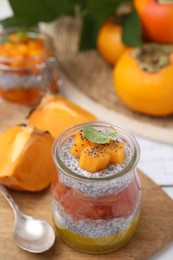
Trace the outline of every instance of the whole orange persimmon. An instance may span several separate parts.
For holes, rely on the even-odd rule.
[[[173,43],[173,0],[134,0],[134,3],[137,10],[141,18],[142,23],[143,25],[144,35],[151,40],[162,43]]]
[[[157,116],[164,116],[168,115],[173,114],[173,46],[168,46],[158,45],[148,44],[150,45],[145,45],[141,48],[136,48],[126,51],[119,60],[116,66],[113,71],[113,77],[115,88],[117,94],[124,104],[134,111],[150,115]]]
[[[127,47],[122,41],[122,26],[114,21],[116,20],[112,18],[104,23],[100,29],[98,34],[97,41],[97,48],[101,54],[109,63],[113,65],[117,62],[119,58],[124,52],[127,48]]]

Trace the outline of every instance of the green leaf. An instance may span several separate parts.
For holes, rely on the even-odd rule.
[[[102,23],[102,22],[99,21],[95,19],[89,15],[85,15],[87,16],[83,17],[83,22],[82,29],[80,37],[79,49],[83,51],[89,49],[96,48],[96,41],[98,32],[100,27]]]
[[[109,134],[104,134],[104,133],[97,130],[90,126],[87,126],[83,128],[83,131],[84,135],[88,140],[98,144],[104,144],[109,143],[110,140],[115,136],[116,132],[116,130],[112,128],[113,130],[113,132]]]
[[[12,27],[16,26],[16,27],[25,25],[26,26],[32,26],[36,24],[30,19],[28,20],[26,16],[24,19],[19,18],[15,16],[13,16],[2,20],[1,19],[1,24],[5,27]]]
[[[92,0],[88,0],[88,7],[89,11],[93,17],[94,17],[99,20],[104,21],[110,17],[114,16],[115,15],[115,11],[118,6],[123,2],[125,1],[123,0]]]
[[[5,27],[16,26],[28,26],[28,27],[37,25],[40,21],[48,22],[53,20],[63,15],[75,16],[76,5],[78,6],[79,12],[83,21],[83,28],[81,32],[80,45],[80,50],[84,50],[94,48],[96,47],[96,42],[99,29],[103,22],[110,17],[115,15],[115,10],[121,3],[128,2],[133,0],[8,0],[14,12],[14,16],[1,21]],[[125,44],[131,46],[141,46],[142,43],[141,38],[141,30],[140,21],[137,13],[134,8],[130,15],[126,16],[123,22],[123,32],[122,39]]]
[[[88,0],[68,0],[69,4],[73,5],[77,5],[82,9],[86,8],[87,6],[87,4]]]
[[[49,21],[53,20],[61,15],[74,15],[74,5],[70,4],[69,0],[21,0],[9,0],[11,6],[15,15],[18,19],[21,19],[27,22],[27,25],[29,20],[31,24],[35,24],[41,21],[49,22]]]
[[[126,16],[124,17],[122,25],[123,25],[122,41],[127,45],[130,46],[142,46],[142,38],[141,25],[139,16],[134,7],[132,11],[132,12]]]

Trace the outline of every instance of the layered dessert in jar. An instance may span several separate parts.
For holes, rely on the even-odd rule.
[[[60,78],[57,66],[57,61],[54,55],[52,46],[49,37],[45,34],[41,33],[36,29],[30,28],[32,29],[26,30],[23,28],[10,28],[5,30],[0,33],[0,97],[6,100],[26,105],[35,106],[39,103],[42,97],[48,92],[53,93],[57,93],[58,89],[58,86],[60,82]]]
[[[98,254],[110,252],[115,250],[126,244],[135,232],[139,219],[140,212],[141,190],[140,183],[137,174],[136,168],[139,158],[139,147],[134,137],[126,130],[118,126],[100,122],[90,122],[92,123],[79,124],[69,128],[60,135],[55,141],[53,148],[53,157],[57,170],[57,175],[53,181],[51,189],[53,218],[58,232],[63,241],[72,247],[83,252]]]

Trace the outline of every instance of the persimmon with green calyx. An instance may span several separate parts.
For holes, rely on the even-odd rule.
[[[161,45],[149,44],[144,46],[141,48],[135,48],[132,50],[127,50],[120,59],[113,71],[113,77],[114,85],[116,93],[121,100],[126,106],[135,111],[138,112],[154,116],[165,116],[173,114],[173,50],[173,46],[169,45]]]
[[[156,42],[165,43],[172,43],[173,45],[173,0],[134,0],[134,4],[140,16],[142,22],[144,34],[146,36],[151,40]]]
[[[91,121],[95,121],[96,117],[82,108],[68,100],[59,95],[46,95],[43,99],[39,106],[34,110],[31,112],[28,118],[28,123],[38,128],[39,129],[50,132],[54,138],[56,137],[63,131],[68,127],[78,123],[86,122]]]
[[[37,129],[33,127],[25,125],[20,125],[11,127],[5,131],[0,135],[0,183],[12,189],[18,190],[29,191],[36,192],[34,191],[39,191],[49,186],[53,178],[56,174],[56,169],[53,162],[51,154],[51,150],[53,143],[54,139],[48,132],[44,132]]]

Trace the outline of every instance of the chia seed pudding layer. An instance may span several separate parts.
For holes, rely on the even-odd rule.
[[[56,222],[66,229],[78,235],[93,238],[100,238],[109,236],[117,234],[122,231],[128,228],[132,224],[140,210],[140,206],[139,203],[133,213],[129,217],[125,218],[124,217],[116,218],[109,220],[104,220],[100,219],[96,220],[92,220],[86,219],[87,220],[74,221],[70,215],[66,214],[63,208],[57,201],[53,200],[52,201],[52,205],[54,217]]]
[[[65,166],[73,172],[77,176],[83,176],[88,178],[88,181],[84,181],[80,179],[76,179],[69,175],[65,175],[61,170],[58,170],[58,175],[59,181],[70,187],[78,190],[82,192],[86,196],[94,196],[109,195],[118,193],[122,190],[126,188],[132,180],[134,176],[134,170],[130,171],[123,176],[114,179],[102,181],[99,181],[100,178],[115,176],[120,172],[128,165],[132,158],[132,153],[133,155],[132,149],[123,137],[119,136],[114,139],[120,142],[124,142],[125,146],[125,160],[123,164],[110,164],[107,168],[93,174],[90,173],[80,168],[78,164],[79,159],[73,156],[70,152],[70,148],[73,142],[74,138],[72,137],[68,138],[63,144],[62,148],[60,152],[60,158]],[[98,180],[92,180],[92,178],[98,178]]]
[[[42,82],[42,78],[40,74],[39,75],[35,74],[23,75],[14,74],[7,72],[8,73],[2,72],[0,74],[0,86],[4,86],[2,87],[7,90],[10,89],[16,89],[22,86],[22,88],[26,89],[29,88],[35,88],[40,86]]]
[[[14,89],[21,87],[24,89],[33,88],[37,88],[42,87],[43,83],[45,85],[49,85],[52,80],[53,79],[58,80],[59,76],[56,67],[57,69],[57,63],[55,58],[54,57],[50,57],[42,64],[38,64],[34,66],[33,67],[33,68],[40,69],[40,73],[32,73],[30,72],[30,68],[26,69],[27,74],[21,75],[23,74],[18,74],[18,68],[12,73],[8,70],[10,70],[10,66],[9,65],[9,69],[5,70],[6,69],[0,71],[0,86],[7,90]],[[19,71],[25,72],[25,68],[19,67]],[[32,65],[31,68],[32,70]]]

